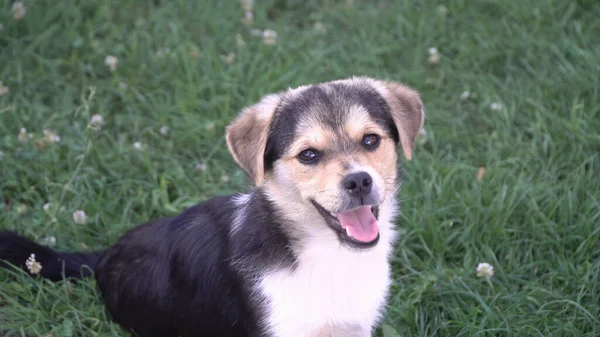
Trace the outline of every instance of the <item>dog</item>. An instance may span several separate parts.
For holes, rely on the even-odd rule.
[[[225,129],[227,146],[234,159],[253,182],[250,192],[212,198],[190,208],[175,216],[146,223],[132,229],[106,250],[90,253],[69,253],[57,252],[12,232],[0,232],[0,261],[29,270],[23,265],[32,252],[42,267],[38,275],[54,280],[94,277],[108,312],[114,321],[135,336],[146,337],[258,336],[279,337],[330,337],[371,336],[385,312],[391,280],[390,262],[396,235],[393,227],[400,183],[397,148],[401,147],[407,160],[411,160],[414,142],[423,124],[424,110],[420,95],[412,89],[399,83],[363,77],[345,79],[300,87],[265,96],[257,103],[243,109]]]

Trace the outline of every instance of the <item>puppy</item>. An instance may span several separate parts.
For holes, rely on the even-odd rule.
[[[188,209],[179,215],[144,224],[129,231],[113,246],[96,253],[59,253],[10,232],[0,233],[0,259],[22,267],[32,252],[42,266],[40,275],[54,280],[92,276],[83,265],[91,268],[110,316],[125,329],[141,337],[261,336],[284,337],[312,336],[323,337],[370,336],[384,313],[391,279],[389,261],[395,236],[393,226],[399,182],[396,148],[401,145],[405,158],[411,160],[414,141],[423,123],[423,106],[418,93],[400,84],[361,77],[300,87],[264,97],[260,102],[244,109],[226,129],[227,145],[235,160],[247,173],[255,185],[249,193],[215,197]]]

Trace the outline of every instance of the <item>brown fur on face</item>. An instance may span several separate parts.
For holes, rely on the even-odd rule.
[[[285,197],[291,204],[308,203],[311,198],[332,212],[343,211],[346,207],[340,182],[346,174],[359,171],[369,172],[373,179],[373,194],[380,203],[386,198],[392,198],[397,186],[396,177],[396,140],[400,141],[405,157],[411,160],[414,142],[423,124],[423,107],[419,95],[414,90],[397,83],[380,81],[368,78],[353,78],[304,87],[269,96],[254,106],[244,109],[238,118],[227,129],[227,141],[229,148],[238,164],[246,170],[257,186],[267,183],[270,190]],[[298,160],[298,154],[305,149],[316,149],[322,154],[317,164],[306,165]],[[275,156],[269,170],[265,169],[265,153],[269,139],[277,145],[285,144]],[[366,134],[376,134],[381,138],[379,146],[371,152],[360,145]],[[283,118],[288,118],[289,122],[274,128],[275,122]],[[391,125],[387,125],[383,119],[389,120]]]
[[[335,214],[347,208],[344,201],[344,191],[341,187],[341,181],[349,173],[361,171],[367,171],[373,179],[374,191],[379,204],[385,198],[392,197],[396,188],[396,163],[397,159],[394,140],[386,135],[383,129],[373,122],[365,120],[352,120],[349,113],[342,130],[328,130],[321,125],[318,120],[312,120],[297,130],[298,136],[288,151],[276,164],[272,174],[267,178],[271,182],[270,186],[277,185],[279,190],[284,189],[288,192],[292,191],[299,196],[297,202],[306,202],[313,199]],[[320,159],[315,165],[307,165],[297,159],[298,153],[306,149],[314,149],[320,152]],[[380,144],[375,150],[367,150],[361,144],[365,134],[376,134],[381,137]]]

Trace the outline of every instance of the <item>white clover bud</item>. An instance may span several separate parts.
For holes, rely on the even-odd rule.
[[[137,150],[142,150],[143,148],[143,146],[141,142],[137,141],[133,143],[133,148]]]
[[[12,8],[13,19],[17,21],[22,19],[25,17],[26,13],[26,7],[23,2],[17,1],[13,3]]]
[[[36,255],[32,253],[28,259],[26,261],[26,266],[30,273],[33,274],[39,274],[42,269],[42,267],[41,263],[36,261],[35,256]]]
[[[95,114],[91,116],[90,121],[90,125],[95,128],[97,128],[101,127],[104,123],[104,119],[102,115],[98,114]]]
[[[0,84],[0,96],[3,96],[9,93],[10,92],[10,88],[6,86],[5,87],[1,81]]]
[[[490,109],[495,111],[499,111],[503,109],[503,105],[500,103],[495,102],[490,105]]]
[[[82,210],[76,210],[73,214],[73,218],[75,222],[76,223],[82,225],[86,224],[87,220],[87,216],[85,212]]]
[[[110,70],[112,72],[116,71],[118,64],[118,58],[114,56],[110,55],[105,58],[105,64]]]
[[[206,171],[207,167],[207,165],[203,163],[200,163],[196,165],[196,170],[201,171],[199,172],[203,172]]]
[[[266,45],[275,45],[277,41],[277,33],[273,30],[267,29],[262,32],[263,42]]]
[[[476,269],[476,273],[477,277],[489,279],[494,275],[493,266],[490,264],[485,262],[483,263],[479,263]]]

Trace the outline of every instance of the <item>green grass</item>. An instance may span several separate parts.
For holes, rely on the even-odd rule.
[[[421,92],[426,109],[426,137],[420,140],[412,162],[403,162],[402,214],[397,221],[401,237],[393,260],[394,282],[385,323],[401,336],[600,336],[600,4],[596,1],[523,0],[447,1],[448,16],[440,15],[436,1],[356,1],[352,9],[343,1],[314,1],[256,0],[254,28],[277,30],[277,45],[267,46],[241,23],[243,12],[237,1],[153,1],[109,0],[26,1],[27,12],[23,20],[13,21],[10,0],[0,0],[0,81],[11,90],[0,98],[0,229],[16,230],[38,240],[55,235],[58,250],[89,250],[109,246],[127,229],[152,217],[170,215],[211,196],[245,189],[246,178],[227,153],[222,130],[239,109],[272,91],[356,74],[403,81]],[[18,273],[0,272],[0,332],[4,336],[125,336],[107,316],[92,281],[76,285],[35,280]],[[478,262],[492,263],[496,273],[489,282],[474,275]],[[45,127],[61,136],[60,143],[38,146]],[[87,127],[91,114],[104,115],[105,123],[99,131]],[[428,47],[437,47],[441,55],[438,66],[428,65]],[[88,214],[87,225],[75,224],[71,215],[79,208]],[[111,73],[103,61],[108,54],[118,57],[118,69]],[[36,139],[21,144],[17,136],[22,126]],[[481,182],[475,178],[480,166],[488,168]],[[317,21],[326,26],[325,34],[313,28]],[[235,62],[227,64],[223,57],[235,52]],[[465,89],[472,93],[468,101],[459,99]],[[495,101],[504,107],[497,112],[489,107]],[[171,129],[166,137],[158,131],[163,125]],[[236,47],[236,33],[247,43]],[[165,56],[156,55],[163,47],[172,51]],[[132,146],[138,141],[145,145],[141,151]],[[47,212],[41,208],[46,202],[53,204]],[[206,171],[195,169],[204,162]]]

